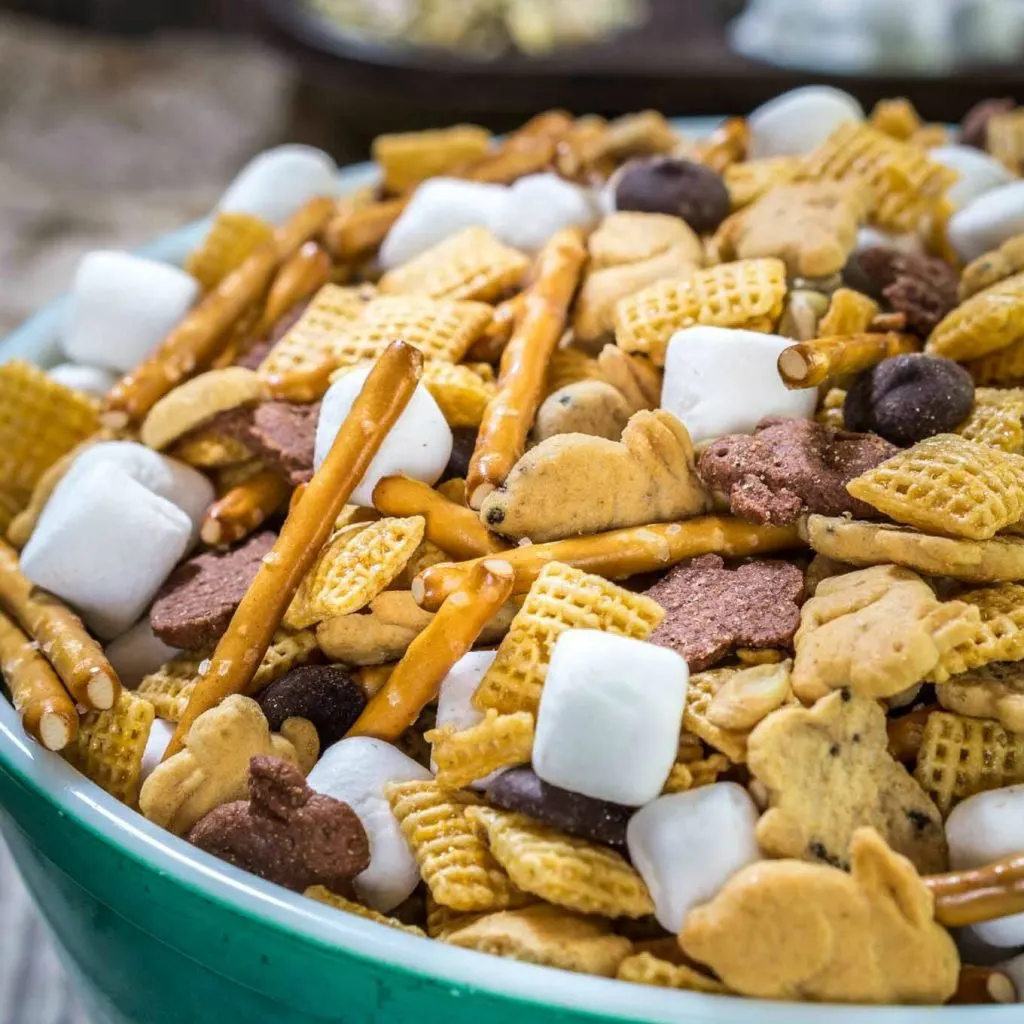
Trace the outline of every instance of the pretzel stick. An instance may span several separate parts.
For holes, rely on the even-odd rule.
[[[403,476],[393,476],[382,479],[376,486],[373,493],[373,506],[384,515],[397,517],[422,516],[426,521],[426,538],[450,555],[462,559],[470,559],[505,551],[508,546],[488,531],[477,515],[472,511],[449,500],[426,484]]]
[[[586,256],[583,233],[578,227],[559,230],[547,243],[537,258],[535,278],[522,295],[522,312],[502,357],[497,393],[486,408],[471,461],[467,478],[471,507],[478,508],[494,488],[501,485],[524,450],[526,439],[543,395],[549,360],[565,328],[569,305],[575,292]]]
[[[1018,854],[979,868],[926,876],[922,880],[935,897],[935,920],[948,928],[961,927],[1024,912],[1024,854]]]
[[[409,202],[412,194],[398,198],[383,200],[369,205],[346,209],[336,215],[327,226],[325,233],[325,242],[333,257],[342,263],[367,257],[376,251]]]
[[[888,750],[893,758],[902,763],[908,763],[916,760],[920,749],[927,720],[933,711],[940,710],[937,704],[930,704],[895,718],[887,719]]]
[[[201,539],[208,545],[215,546],[235,543],[252,533],[276,511],[289,498],[290,486],[277,474],[270,470],[263,470],[232,489],[209,507],[203,519],[200,530]]]
[[[749,126],[744,118],[734,117],[726,120],[716,129],[706,143],[698,148],[696,158],[703,164],[720,173],[724,172],[731,165],[746,159],[750,138]]]
[[[509,597],[513,584],[513,571],[507,562],[490,557],[476,563],[463,584],[444,602],[431,622],[412,642],[385,685],[375,694],[347,736],[369,736],[390,741],[397,739],[416,719],[426,704],[435,698],[442,682],[456,662],[470,650],[488,623]]]
[[[782,351],[778,358],[778,372],[787,388],[800,389],[818,386],[826,381],[865,370],[892,356],[919,351],[921,343],[913,336],[891,332],[884,334],[869,333],[833,336],[814,339],[793,345]]]
[[[79,703],[90,709],[106,710],[112,707],[120,694],[120,683],[116,673],[99,645],[88,633],[78,616],[52,596],[37,590],[21,571],[17,553],[0,540],[0,604],[32,638],[49,661],[72,697]]]
[[[250,307],[261,300],[279,265],[290,258],[308,239],[321,233],[335,208],[333,199],[319,198],[310,201],[285,224],[276,230],[273,239],[256,250],[184,317],[152,355],[114,385],[104,403],[105,412],[115,421],[141,422],[155,403],[185,379],[210,363],[219,353],[231,328]]]
[[[515,323],[523,308],[523,295],[520,293],[494,306],[491,322],[482,335],[473,344],[467,353],[466,360],[493,363],[499,360],[513,334]]]
[[[706,516],[678,522],[626,528],[582,537],[512,548],[501,555],[515,570],[514,594],[525,594],[546,564],[557,561],[609,579],[622,579],[642,573],[665,569],[684,559],[714,553],[732,557],[740,557],[802,546],[796,526],[761,526],[732,517]],[[432,612],[460,586],[478,560],[436,565],[425,570],[412,581],[411,589],[417,604]]]
[[[330,257],[324,249],[314,241],[307,241],[278,271],[268,293],[262,318],[257,332],[260,337],[268,334],[279,320],[301,301],[316,293],[323,286],[332,280],[333,265]]]
[[[25,730],[50,750],[59,751],[68,745],[78,733],[78,715],[74,704],[49,664],[38,652],[34,644],[4,615],[0,613],[0,666],[10,692],[12,702],[22,721]]]
[[[961,965],[956,994],[947,1002],[954,1005],[1008,1004],[1017,1002],[1017,992],[1015,984],[1007,974],[995,967],[986,967],[967,965]]]
[[[333,443],[328,456],[285,521],[274,548],[263,559],[258,572],[214,652],[206,673],[199,679],[165,755],[165,760],[182,748],[183,741],[196,718],[229,695],[245,692],[305,575],[323,547],[343,506],[366,472],[381,445],[410,400],[422,374],[423,355],[413,347],[397,340],[378,358]]]
[[[220,351],[210,362],[210,369],[219,369],[233,366],[241,354],[249,349],[261,318],[261,305],[258,301],[244,311],[227,332]]]

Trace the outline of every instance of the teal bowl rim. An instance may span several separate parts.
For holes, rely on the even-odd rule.
[[[1020,1005],[975,1007],[876,1007],[780,1003],[669,990],[576,974],[460,949],[408,934],[323,905],[233,867],[201,851],[125,807],[54,754],[27,738],[14,709],[6,699],[0,699],[0,763],[13,777],[51,807],[138,864],[163,873],[219,907],[358,958],[372,960],[398,972],[446,984],[469,999],[475,990],[520,1002],[525,1013],[533,1005],[647,1024],[677,1024],[689,1014],[726,1024],[816,1024],[825,1016],[834,1024],[934,1024],[938,1019],[956,1024],[1020,1021]],[[59,361],[57,339],[66,299],[57,299],[0,342],[0,362],[21,358],[47,366]],[[165,235],[138,251],[152,258],[179,264],[200,239],[209,222],[202,220]],[[373,178],[372,165],[360,164],[341,171],[338,189],[346,192]],[[679,126],[694,133],[706,130],[714,119],[681,121]]]

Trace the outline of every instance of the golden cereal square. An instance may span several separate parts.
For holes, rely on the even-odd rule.
[[[1002,353],[1016,343],[1024,340],[1024,273],[1018,273],[994,284],[971,296],[952,310],[936,325],[927,341],[926,352],[956,360],[971,361],[970,370],[977,360],[985,375],[991,376],[1001,364],[997,358],[987,361],[982,358]],[[991,381],[982,379],[981,383],[997,382],[993,376]]]
[[[424,368],[422,382],[438,404],[450,427],[479,427],[487,406],[498,390],[492,372],[487,376],[465,364],[455,365],[435,360],[427,363]]]
[[[1013,454],[1024,454],[1024,388],[1000,388],[980,387],[975,389],[975,406],[967,420],[958,429],[958,433],[969,440],[988,445]]]
[[[207,292],[215,288],[229,274],[236,269],[261,245],[271,240],[273,236],[273,228],[260,218],[246,213],[236,212],[218,212],[210,229],[201,245],[188,256],[184,269],[198,280],[203,291]]]
[[[647,952],[640,952],[627,958],[620,963],[616,976],[617,980],[652,986],[715,994],[727,994],[729,990],[719,981],[685,964],[675,964],[657,957]]]
[[[426,933],[421,929],[412,925],[407,925],[395,918],[388,916],[347,898],[338,895],[320,884],[307,889],[304,894],[308,898],[312,899],[341,911],[353,914],[366,920],[385,925],[410,934],[426,938]]]
[[[997,586],[968,590],[957,595],[957,599],[979,608],[981,620],[973,636],[945,653],[934,675],[935,682],[943,682],[949,677],[995,662],[1014,662],[1024,659],[1024,586],[1012,583],[1004,583]]]
[[[534,716],[525,711],[502,716],[489,708],[480,724],[458,732],[453,725],[432,730],[423,737],[432,745],[432,757],[437,766],[436,778],[439,784],[448,789],[458,789],[484,778],[499,769],[530,763],[534,734]]]

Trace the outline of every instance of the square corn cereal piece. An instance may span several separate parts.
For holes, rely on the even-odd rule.
[[[479,724],[458,732],[454,726],[433,729],[424,736],[425,740],[432,745],[432,757],[437,766],[436,779],[441,786],[450,789],[459,789],[485,777],[498,769],[526,764],[531,760],[535,723],[533,715],[523,712],[500,716],[494,709],[489,709]]]
[[[326,284],[318,291],[299,319],[272,348],[257,371],[265,380],[310,372],[339,365],[337,353],[338,340],[348,325],[362,314],[372,294],[363,286],[345,286]]]
[[[201,245],[186,258],[184,269],[198,280],[204,292],[212,290],[226,277],[237,268],[261,245],[272,240],[273,228],[261,218],[243,212],[218,212],[213,224]]]
[[[556,349],[549,362],[545,394],[549,395],[565,386],[587,380],[603,380],[604,376],[597,359],[581,350],[570,346]]]
[[[491,852],[519,888],[548,902],[580,913],[611,917],[641,917],[653,912],[653,901],[643,880],[624,858],[611,850],[540,825],[523,814],[501,811],[481,806],[470,806],[465,809],[465,816],[486,832]]]
[[[145,677],[134,693],[149,702],[154,708],[156,716],[169,722],[176,723],[180,720],[201,672],[205,656],[181,654]]]
[[[728,770],[731,765],[730,759],[723,754],[716,753],[700,760],[686,763],[676,762],[672,767],[662,790],[662,794],[685,792],[715,783],[722,773]]]
[[[616,976],[617,980],[652,986],[713,994],[729,994],[729,989],[721,982],[685,964],[675,964],[657,957],[648,952],[640,952],[625,959],[620,963]]]
[[[1016,176],[1024,175],[1024,108],[1018,108],[1013,110],[997,113],[989,119],[987,129],[986,148],[990,155],[1004,165]]]
[[[1024,781],[1024,734],[1007,732],[997,721],[972,718],[950,713],[937,711],[928,716],[913,776],[945,816],[957,802],[975,794]]]
[[[397,919],[386,915],[337,894],[321,885],[309,887],[304,893],[306,897],[332,907],[338,910],[356,915],[366,920],[385,925],[410,934],[426,938],[426,933],[420,928],[412,925],[408,925]]]
[[[302,582],[285,616],[284,624],[291,629],[303,629],[327,619],[352,613],[364,607],[399,575],[423,539],[425,520],[417,515],[409,518],[387,518],[368,524],[356,524],[339,531],[329,540]]]
[[[142,761],[155,715],[153,705],[128,691],[122,691],[116,704],[108,711],[88,713],[81,718],[77,738],[61,752],[68,762],[111,795],[131,807],[138,802]]]
[[[883,229],[900,233],[916,231],[924,217],[937,206],[957,177],[956,173],[930,159],[924,151],[887,135],[870,125],[847,123],[837,128],[822,145],[805,157],[798,178],[811,180],[858,181],[869,187],[874,197],[871,220]]]
[[[780,156],[734,163],[725,168],[724,179],[730,195],[731,207],[735,211],[751,204],[774,188],[791,183],[800,171],[801,163],[799,157],[789,156]]]
[[[390,589],[410,590],[414,578],[429,567],[445,562],[452,562],[452,557],[438,546],[428,539],[424,539],[413,553],[402,570],[389,585]]]
[[[632,950],[632,943],[625,937],[613,934],[609,923],[567,912],[557,907],[539,904],[525,908],[487,915],[450,933],[445,941],[452,945],[506,958],[595,976],[614,977],[618,966]]]
[[[283,628],[276,632],[246,693],[253,694],[275,681],[293,668],[308,662],[318,651],[315,633],[306,629],[295,631]]]
[[[879,305],[868,296],[849,288],[841,287],[832,294],[827,311],[818,325],[818,336],[823,337],[869,332],[872,321],[880,310]]]
[[[0,366],[0,480],[5,491],[12,495],[32,490],[44,472],[56,461],[98,430],[99,422],[96,402],[90,397],[59,384],[38,368],[22,360],[15,360]]]
[[[425,180],[445,173],[485,155],[490,147],[492,136],[487,129],[471,124],[459,124],[446,128],[403,133],[381,134],[374,139],[371,149],[373,159],[381,169],[383,188],[390,193],[402,193]]]
[[[503,244],[485,227],[469,227],[442,241],[417,257],[385,274],[379,283],[381,295],[415,295],[434,299],[495,301],[520,285],[529,265],[527,257],[517,250]]]
[[[760,258],[722,264],[701,270],[686,278],[660,281],[620,300],[616,305],[614,318],[616,342],[623,351],[648,355],[656,366],[664,366],[667,343],[675,332],[694,325],[703,325],[752,330],[771,333],[781,318],[787,290],[785,263],[775,258]]]
[[[958,428],[957,433],[969,440],[996,448],[1014,454],[1024,454],[1024,388],[982,388],[975,389],[975,405],[968,419]]]
[[[1024,337],[1008,346],[981,358],[967,361],[963,364],[978,387],[1008,385],[1017,385],[1024,381]]]
[[[479,427],[488,404],[498,391],[492,372],[489,379],[466,364],[457,365],[434,360],[426,363],[421,381],[437,403],[450,427]]]
[[[969,363],[968,368],[979,383],[996,383],[1002,380],[1012,380],[1011,371],[1017,367],[1017,363],[1000,362],[995,358],[988,362],[982,357],[999,355],[1024,340],[1024,273],[1017,273],[998,282],[969,297],[948,313],[935,327],[927,340],[926,352]]]
[[[430,938],[443,940],[459,929],[487,916],[486,912],[476,912],[468,913],[456,911],[437,902],[428,891],[427,896],[427,907],[426,926],[427,934]]]
[[[520,901],[521,895],[466,817],[465,811],[473,799],[470,795],[443,790],[434,780],[416,781],[386,784],[385,794],[414,855],[423,879],[436,902],[460,912],[476,912],[506,909]]]
[[[553,561],[540,572],[500,645],[495,660],[484,676],[472,699],[473,706],[482,712],[492,708],[505,715],[524,710],[536,715],[552,651],[559,636],[568,629],[598,629],[641,640],[645,640],[664,617],[664,609],[650,598],[630,592],[602,578]]]
[[[848,492],[892,519],[928,533],[985,541],[1024,516],[1024,458],[948,433],[926,439],[851,480],[847,485]]]
[[[253,452],[240,441],[213,428],[202,428],[190,433],[175,443],[169,453],[172,457],[198,468],[217,469],[247,462],[253,458]]]
[[[944,682],[949,678],[994,662],[1015,662],[1024,659],[1024,586],[1012,583],[1004,583],[997,586],[967,590],[957,595],[957,599],[979,608],[981,620],[973,636],[945,653],[933,677],[935,682]]]

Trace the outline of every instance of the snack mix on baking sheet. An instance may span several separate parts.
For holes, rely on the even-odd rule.
[[[292,147],[262,155],[233,183],[186,272],[120,253],[91,254],[77,271],[62,345],[77,372],[0,366],[0,661],[24,729],[128,806],[204,851],[336,909],[454,946],[631,983],[762,998],[858,1003],[1011,1002],[1024,973],[1024,778],[1024,234],[1024,191],[975,110],[961,145],[923,124],[905,100],[864,115],[832,90],[809,89],[691,140],[651,110],[611,121],[547,111],[501,141],[469,126],[378,139],[379,186],[337,199],[326,156]]]

